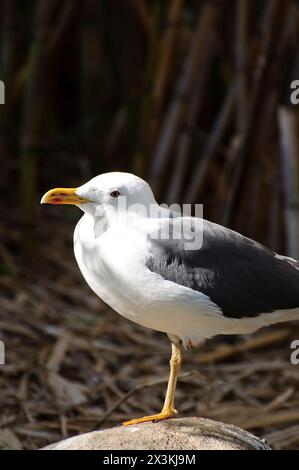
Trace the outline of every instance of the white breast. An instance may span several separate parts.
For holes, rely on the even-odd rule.
[[[139,249],[141,242],[140,240],[130,243],[127,232],[122,230],[122,237],[116,230],[110,229],[98,237],[94,236],[94,231],[93,222],[90,216],[84,215],[77,225],[74,235],[74,250],[76,259],[80,269],[85,279],[94,292],[109,305],[119,313],[130,318],[136,315],[135,311],[138,303],[141,300],[138,295],[140,291],[139,286],[142,281],[139,267],[144,259],[144,250]]]
[[[225,321],[217,306],[204,294],[166,280],[147,269],[145,265],[147,253],[147,238],[142,234],[125,227],[115,227],[96,237],[94,233],[93,220],[89,215],[84,215],[77,225],[74,235],[74,248],[76,260],[85,279],[93,291],[105,302],[123,316],[143,326],[178,336],[186,343],[191,339],[194,344],[207,337],[213,336],[219,329],[219,321]]]

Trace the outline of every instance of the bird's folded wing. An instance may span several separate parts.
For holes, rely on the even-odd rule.
[[[213,223],[201,219],[189,218],[176,218],[159,221],[159,229],[149,235],[149,254],[146,264],[148,269],[160,275],[165,279],[203,293],[219,306],[225,316],[234,318],[253,317],[263,313],[292,309],[299,307],[299,263],[290,258],[279,256],[262,245],[235,232]],[[202,240],[201,246],[195,245]],[[182,230],[182,223],[186,222]]]

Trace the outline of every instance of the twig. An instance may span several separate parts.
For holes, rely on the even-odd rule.
[[[281,341],[290,336],[290,329],[284,329],[279,331],[267,332],[258,336],[244,340],[238,344],[234,345],[222,345],[213,351],[204,354],[199,356],[197,362],[201,364],[209,363],[215,361],[226,359],[235,355],[241,352],[262,348],[274,343]]]
[[[128,392],[121,398],[112,405],[98,422],[94,428],[92,428],[92,431],[95,430],[106,421],[109,416],[115,411],[133,395],[138,392],[147,388],[153,387],[154,386],[163,384],[168,382],[168,377],[164,377],[166,378],[153,380],[144,384],[138,385],[132,389]],[[186,373],[180,374],[180,379],[188,377],[199,373],[196,371],[191,371]]]

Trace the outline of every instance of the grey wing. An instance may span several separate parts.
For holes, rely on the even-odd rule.
[[[203,237],[201,249],[186,249],[186,239],[150,239],[149,256],[146,263],[148,269],[160,275],[165,279],[206,294],[213,302],[219,306],[225,316],[234,318],[251,317],[257,316],[261,313],[273,312],[277,310],[291,309],[299,307],[299,263],[291,258],[280,256],[258,243],[224,227],[203,220]],[[176,225],[180,223],[180,219],[172,219],[170,223],[170,233],[177,232]]]

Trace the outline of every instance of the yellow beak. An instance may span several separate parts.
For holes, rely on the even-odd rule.
[[[41,204],[70,204],[77,205],[89,202],[88,199],[83,198],[77,195],[76,192],[77,188],[56,188],[50,190],[44,194],[41,200]]]

